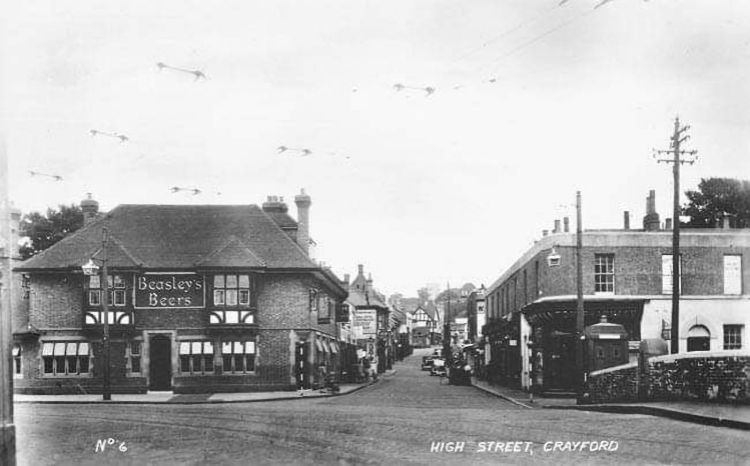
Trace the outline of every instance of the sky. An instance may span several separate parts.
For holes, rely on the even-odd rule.
[[[640,226],[649,189],[654,189],[661,218],[671,217],[672,168],[652,159],[652,149],[668,149],[675,116],[690,127],[686,148],[699,150],[696,164],[682,166],[682,190],[695,189],[702,176],[750,178],[750,3],[740,0],[612,0],[594,8],[601,0],[452,0],[322,0],[105,2],[79,0],[18,2],[0,20],[0,121],[9,164],[9,199],[24,213],[79,202],[90,192],[105,212],[120,204],[261,204],[268,195],[283,196],[296,216],[293,198],[303,187],[312,199],[310,232],[317,243],[316,256],[341,277],[363,264],[379,291],[413,296],[425,283],[490,285],[558,218],[575,216],[575,192],[581,190],[584,228],[621,228],[624,209],[631,212],[631,225]],[[174,187],[201,189],[201,194],[169,190]]]

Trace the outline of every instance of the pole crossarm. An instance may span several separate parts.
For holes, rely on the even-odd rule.
[[[694,164],[697,159],[698,150],[681,150],[681,145],[689,139],[690,135],[684,134],[690,129],[689,125],[680,126],[679,118],[675,117],[673,134],[670,138],[670,149],[666,150],[652,149],[652,157],[659,163],[673,164],[673,202],[672,269],[672,284],[680,284],[680,266],[679,262],[680,254],[680,215],[681,211],[679,202],[680,190],[680,166],[686,164]],[[680,286],[673,286],[672,297],[670,352],[674,354],[679,352],[679,328]],[[658,155],[671,155],[671,158],[659,158]]]

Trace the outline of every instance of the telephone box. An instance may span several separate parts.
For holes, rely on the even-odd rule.
[[[628,336],[627,332],[622,325],[607,322],[606,316],[602,316],[600,323],[589,326],[584,329],[584,333],[586,340],[586,356],[587,372],[590,372],[624,364],[629,362]]]

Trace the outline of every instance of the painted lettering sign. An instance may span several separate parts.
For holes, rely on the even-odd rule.
[[[377,314],[376,310],[372,309],[371,310],[357,309],[355,312],[353,326],[361,328],[361,330],[357,330],[365,337],[376,335],[377,327],[376,318]]]
[[[136,308],[203,308],[205,303],[205,284],[203,275],[188,273],[148,273],[135,276],[135,283],[134,288]]]

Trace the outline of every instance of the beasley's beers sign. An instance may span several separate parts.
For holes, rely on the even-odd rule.
[[[135,308],[204,308],[205,285],[203,276],[192,273],[150,273],[135,276]]]

